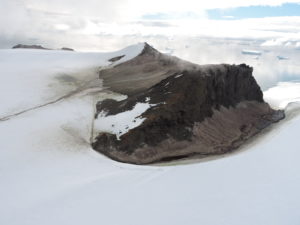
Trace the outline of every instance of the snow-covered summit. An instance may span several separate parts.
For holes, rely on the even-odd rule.
[[[117,56],[120,55],[120,56],[125,55],[118,61],[117,62],[118,64],[129,60],[132,59],[142,53],[142,52],[147,44],[147,43],[143,42],[145,43],[140,43],[133,45],[127,47],[119,51],[112,53]]]

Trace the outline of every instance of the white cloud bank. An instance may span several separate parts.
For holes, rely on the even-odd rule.
[[[246,63],[254,67],[254,73],[261,86],[265,89],[279,82],[294,79],[300,79],[299,69],[300,41],[300,16],[288,17],[280,17],[234,20],[210,20],[204,17],[183,20],[145,20],[138,18],[143,14],[151,12],[197,10],[213,7],[225,8],[229,6],[264,5],[279,5],[285,1],[234,1],[218,2],[214,0],[208,3],[188,1],[170,4],[170,1],[162,1],[160,5],[156,0],[150,3],[145,1],[137,2],[132,0],[122,1],[118,0],[108,1],[100,1],[88,0],[84,2],[76,0],[54,1],[18,0],[0,0],[1,4],[0,11],[0,48],[9,48],[17,43],[30,44],[40,44],[50,48],[69,47],[85,51],[111,51],[120,49],[126,46],[146,41],[158,49],[199,64],[214,63]],[[262,56],[257,59],[241,55],[243,48],[262,52]],[[289,60],[278,60],[277,56],[289,57]]]
[[[290,17],[268,18],[227,21],[218,21],[208,20],[206,16],[205,10],[213,8],[218,8],[225,9],[243,6],[260,5],[274,6],[289,2],[299,3],[300,1],[268,0],[261,1],[257,0],[248,1],[234,0],[225,1],[213,0],[204,2],[195,0],[177,1],[166,0],[162,1],[157,0],[149,1],[127,0],[88,0],[84,1],[76,0],[0,0],[0,28],[1,32],[0,37],[0,48],[9,47],[17,42],[46,44],[52,46],[58,47],[68,44],[78,49],[111,50],[112,48],[105,49],[100,43],[107,39],[109,35],[120,36],[128,35],[137,37],[154,36],[172,36],[176,35],[225,37],[238,38],[266,38],[270,39],[285,38],[291,39],[300,42],[300,17]],[[160,13],[176,15],[177,20],[173,21],[149,21],[141,20],[143,16],[149,14],[155,15]],[[133,44],[134,39],[128,44]]]
[[[191,0],[180,1],[166,0],[163,1],[159,0],[146,1],[136,0],[89,0],[85,1],[75,0],[42,0],[44,1],[36,0],[24,0],[26,4],[29,8],[37,10],[50,11],[69,14],[78,14],[86,16],[94,16],[99,17],[104,20],[119,19],[126,19],[131,18],[137,19],[142,15],[146,14],[176,12],[193,12],[200,15],[204,10],[218,8],[222,9],[240,7],[260,5],[267,6],[278,6],[284,3],[299,3],[299,0],[250,0],[246,1],[238,0],[226,0],[228,1],[216,0],[205,1]]]

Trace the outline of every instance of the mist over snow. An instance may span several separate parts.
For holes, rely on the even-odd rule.
[[[154,40],[153,44],[158,43],[165,38],[185,38],[202,37],[233,38],[238,39],[250,39],[254,41],[262,41],[264,45],[289,45],[296,48],[300,42],[299,34],[300,30],[300,16],[295,13],[258,17],[255,13],[256,9],[252,6],[261,6],[267,12],[273,9],[286,11],[285,5],[290,4],[289,8],[298,8],[297,0],[268,0],[260,1],[256,0],[248,1],[235,0],[227,1],[214,0],[206,2],[201,2],[194,0],[189,0],[182,2],[176,2],[168,0],[162,1],[155,0],[150,2],[134,0],[105,0],[101,1],[89,0],[83,2],[78,0],[45,0],[41,1],[35,0],[1,0],[0,17],[0,48],[9,48],[17,43],[28,44],[41,44],[51,48],[58,48],[65,46],[84,51],[112,51],[142,41]],[[234,9],[249,7],[249,12],[254,14],[242,19],[236,18],[226,19]],[[225,18],[217,19],[210,16],[210,10],[217,9]]]
[[[300,80],[300,64],[298,59],[300,58],[300,50],[294,47],[288,46],[263,46],[264,40],[235,39],[213,38],[204,38],[200,37],[188,38],[175,38],[161,38],[159,42],[155,42],[155,38],[150,38],[150,43],[156,43],[153,45],[165,53],[173,52],[171,54],[198,64],[216,64],[220,63],[239,64],[245,63],[254,68],[254,75],[262,89],[265,90],[277,84],[278,82],[296,80]],[[252,52],[257,52],[261,54],[259,55],[243,54],[245,50]],[[280,60],[278,56],[289,58],[285,60]]]

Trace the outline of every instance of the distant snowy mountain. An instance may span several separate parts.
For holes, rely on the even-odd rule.
[[[242,50],[242,54],[249,55],[255,55],[259,56],[263,54],[259,51],[251,50]]]
[[[278,60],[288,60],[290,58],[283,56],[277,56]]]
[[[108,67],[129,60],[141,52],[144,45],[139,44],[114,53],[85,53],[61,51],[17,50],[0,50],[0,118],[0,188],[0,224],[11,225],[46,225],[85,224],[126,225],[139,224],[148,225],[183,224],[228,225],[252,224],[294,225],[299,221],[300,195],[299,133],[300,124],[299,83],[293,82],[282,83],[266,91],[265,98],[274,107],[286,107],[287,118],[239,152],[216,159],[197,161],[187,161],[183,164],[173,165],[136,166],[115,162],[93,151],[90,146],[90,138],[96,101],[108,98],[124,99],[124,97],[108,91],[97,80],[99,67]],[[122,55],[126,55],[113,63],[108,60]]]

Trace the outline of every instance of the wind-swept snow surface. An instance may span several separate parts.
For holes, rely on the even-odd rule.
[[[52,51],[25,49],[0,50],[0,67],[1,71],[0,78],[0,101],[1,103],[0,118],[28,109],[53,101],[72,93],[92,87],[101,87],[101,83],[98,77],[98,73],[99,67],[110,65],[109,59],[116,56],[125,55],[122,59],[114,63],[114,65],[131,59],[139,54],[143,50],[144,42],[124,49],[117,52],[109,53],[84,53],[64,51]]]
[[[94,111],[94,100],[115,97],[111,94],[99,93],[86,89],[54,104],[50,104],[9,119],[0,123],[0,225],[80,225],[84,224],[95,225],[133,225],[137,224],[150,225],[182,224],[229,225],[253,224],[292,225],[300,223],[300,163],[299,141],[300,117],[299,113],[291,120],[281,122],[269,133],[248,146],[246,150],[221,159],[192,164],[165,166],[137,166],[124,164],[113,161],[93,151],[90,147],[89,141]],[[9,73],[11,77],[7,78],[1,72],[1,114],[12,112],[40,103],[45,104],[62,87],[62,94],[68,94],[63,82],[57,82],[52,95],[51,88],[46,89],[58,72],[51,67],[59,69],[60,61],[69,60],[68,75],[85,81],[83,76],[76,77],[72,72],[83,69],[78,63],[85,59],[84,67],[103,66],[108,58],[115,57],[121,54],[112,54],[104,58],[107,54],[89,53],[27,52],[39,55],[29,68],[24,67],[25,53],[21,51],[0,51],[3,58],[0,69]],[[5,87],[19,87],[24,89],[16,93],[7,88],[8,93],[5,98],[2,96]],[[27,100],[35,94],[40,97],[31,102],[26,102],[20,107],[19,103]],[[292,88],[279,85],[282,93]],[[297,109],[296,104],[290,112]],[[24,74],[19,68],[23,66]],[[49,69],[43,69],[47,64]],[[8,104],[9,100],[15,104]]]

